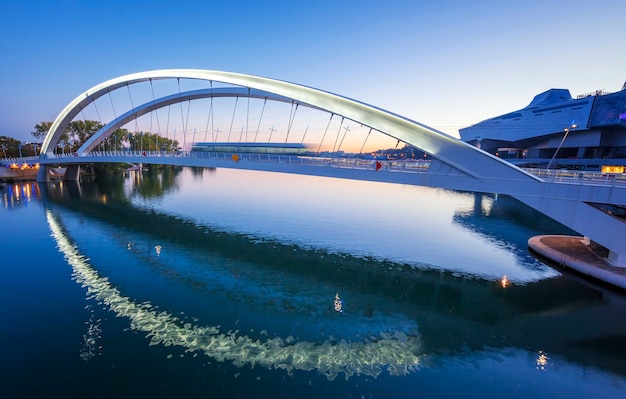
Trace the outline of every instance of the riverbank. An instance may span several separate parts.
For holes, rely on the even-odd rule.
[[[0,182],[12,183],[13,182],[36,181],[39,169],[37,168],[24,169],[18,168],[0,168]],[[49,172],[51,180],[55,180],[62,179],[65,172],[65,168],[51,168]]]
[[[38,169],[28,168],[24,169],[18,168],[12,168],[0,167],[0,182],[10,182],[23,181],[36,180]]]
[[[546,258],[560,266],[574,271],[594,281],[622,290],[626,291],[626,269],[612,266],[606,261],[606,250],[598,248],[591,248],[586,242],[584,237],[557,235],[542,235],[531,237],[528,241],[528,245],[530,249],[542,257]]]

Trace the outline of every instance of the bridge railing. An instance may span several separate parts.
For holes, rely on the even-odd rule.
[[[197,158],[211,160],[224,160],[279,163],[368,170],[370,169],[409,173],[427,173],[430,166],[430,161],[410,159],[404,160],[379,160],[340,156],[309,156],[285,154],[257,153],[198,152],[178,151],[174,152],[162,151],[142,151],[126,150],[124,151],[91,151],[88,156],[101,158],[122,157],[135,158],[130,162],[137,162],[137,158],[171,157],[182,158]],[[524,170],[548,182],[569,184],[622,186],[626,186],[626,174],[591,172],[582,171],[524,168]],[[79,157],[77,153],[50,154],[47,158],[55,158],[62,159]],[[20,162],[26,162],[26,157],[15,161]],[[36,157],[30,157],[29,161],[36,161]]]
[[[130,151],[94,151],[90,152],[87,156],[94,157],[131,157],[152,156],[150,157],[159,156],[168,157],[177,156],[181,156],[175,154],[182,154],[182,152],[152,151]],[[83,156],[76,153],[64,153],[60,154],[47,154],[45,158],[51,159],[56,159],[75,158]]]
[[[231,153],[213,152],[187,152],[183,156],[208,159],[218,159],[223,160],[232,159],[236,155],[238,161],[267,162],[331,167],[357,169],[361,169],[365,170],[370,169],[382,169],[401,172],[423,173],[427,171],[430,165],[430,161],[414,160],[376,160],[353,157],[304,156],[302,155],[291,155],[260,153],[239,153],[235,154]]]
[[[575,184],[600,185],[621,186],[626,185],[626,174],[593,172],[569,170],[554,170],[546,169],[524,168],[524,170],[548,182]]]
[[[308,156],[284,154],[258,153],[199,152],[191,152],[179,151],[175,152],[159,151],[91,151],[88,156],[101,158],[120,157],[144,158],[155,157],[194,158],[212,160],[228,160],[306,165],[356,169],[380,169],[397,172],[420,173],[425,173],[431,165],[429,161],[411,159],[407,160],[378,160],[348,157]],[[71,153],[50,155],[48,157],[61,158],[73,158],[79,155]]]
[[[26,163],[28,164],[37,163],[37,162],[39,158],[38,156],[30,156],[28,157],[16,157],[0,158],[0,163],[5,165],[14,164],[22,164]]]
[[[266,162],[334,167],[358,169],[375,169],[378,163],[379,169],[420,173],[427,171],[430,165],[429,161],[409,159],[405,160],[376,160],[351,157],[332,157],[292,155],[286,154],[254,153],[199,152],[187,152],[179,151],[175,152],[161,151],[129,151],[92,151],[86,156],[100,158],[123,157],[134,158],[163,157],[186,158],[196,158],[212,160],[232,160],[235,154],[240,161]],[[65,160],[84,157],[75,153],[63,153],[59,154],[47,154],[45,158]],[[37,161],[39,157],[33,157],[32,161]],[[17,161],[25,163],[26,159],[22,159]]]

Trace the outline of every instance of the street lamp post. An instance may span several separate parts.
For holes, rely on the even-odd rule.
[[[561,141],[546,168],[547,169],[549,169],[557,154],[564,142],[571,129],[575,129],[577,126],[576,124],[572,123],[572,125],[564,129],[565,134],[564,135]]]

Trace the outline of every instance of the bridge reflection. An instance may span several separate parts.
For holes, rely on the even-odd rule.
[[[81,283],[119,315],[129,319],[133,328],[148,332],[152,343],[179,345],[219,360],[289,369],[315,369],[333,378],[339,373],[377,375],[389,365],[400,374],[425,366],[424,359],[483,350],[487,348],[506,350],[511,347],[535,350],[544,356],[557,357],[626,374],[623,355],[611,348],[623,347],[626,322],[615,316],[626,312],[626,299],[608,291],[570,279],[548,279],[519,286],[473,278],[452,273],[305,248],[217,230],[176,217],[136,208],[122,198],[108,197],[106,203],[96,188],[89,186],[73,193],[80,201],[67,193],[71,185],[45,188],[49,222],[64,250]],[[180,267],[173,263],[157,267],[163,277],[200,293],[219,292],[226,310],[219,318],[230,319],[231,325],[244,314],[266,315],[270,321],[260,322],[257,318],[237,320],[240,331],[255,330],[249,333],[224,331],[213,324],[203,324],[154,311],[140,299],[129,296],[116,287],[114,276],[101,275],[105,269],[96,259],[89,261],[80,252],[80,244],[72,240],[73,233],[59,222],[73,215],[79,217],[84,225],[94,222],[107,224],[112,235],[108,239],[126,249],[126,242],[119,238],[119,232],[143,242],[158,242],[164,252],[193,253],[195,259],[212,259],[194,267]],[[343,303],[342,319],[337,319],[332,305],[338,286]],[[291,338],[284,334],[275,341],[264,335],[282,331],[282,323],[297,333]],[[145,247],[134,254],[140,263],[148,260]],[[588,325],[589,314],[600,320],[612,320],[600,325]],[[318,368],[321,352],[332,366]],[[326,306],[316,298],[324,291],[329,291]],[[311,314],[315,319],[316,329],[306,330]],[[354,358],[357,349],[366,353],[365,358]],[[247,281],[238,285],[229,285],[228,281]],[[242,306],[251,307],[251,311],[235,310]],[[174,330],[166,331],[157,326],[171,326]],[[150,298],[153,307],[160,299]],[[213,279],[223,282],[218,289]],[[503,215],[499,222],[507,223]]]

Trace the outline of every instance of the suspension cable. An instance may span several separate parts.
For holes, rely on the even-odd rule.
[[[86,118],[84,114],[84,108],[81,107],[81,108],[80,112],[84,121],[86,121]]]
[[[117,119],[117,115],[115,109],[110,90],[107,90],[107,94],[109,98],[114,116],[114,119]],[[108,135],[107,135],[106,139],[109,143],[109,152],[111,149],[111,141],[109,138],[111,134],[110,134]]]
[[[214,127],[214,118],[213,99],[214,101],[213,94],[213,88],[212,81],[210,81],[210,85],[211,97],[210,104],[211,124],[211,131],[214,144],[216,138],[213,137]]]
[[[335,141],[331,155],[335,152],[338,139],[341,132],[341,128],[343,127],[343,123],[345,119],[346,118],[342,117]]]
[[[152,128],[153,114],[154,113],[150,112],[150,118],[149,129],[149,133],[152,133]],[[154,94],[153,96],[153,103],[154,101]],[[142,141],[143,143],[143,138]]]
[[[254,142],[256,142],[260,127],[261,121],[263,117],[265,106],[267,102],[267,96],[264,100],[263,106],[261,112],[259,119],[259,120],[255,134],[255,137]]]
[[[212,110],[213,105],[212,86],[212,81],[210,81],[210,89],[211,93],[210,100],[210,104],[205,131],[205,135],[204,140],[206,143],[209,128],[209,124],[211,120]],[[212,125],[211,127],[211,132],[212,130]],[[213,133],[212,136],[213,138]]]
[[[302,144],[304,144],[305,138],[308,131],[309,126],[307,123],[307,128],[306,126],[305,131],[302,138],[301,143]]]
[[[154,112],[155,114],[156,121],[157,125],[157,133],[156,133],[158,136],[158,132],[161,131],[160,124],[158,116],[158,112],[159,111],[155,110],[153,112],[149,113],[151,114],[150,123],[150,134],[153,134],[152,129],[152,113]],[[155,98],[153,84],[152,79],[150,79],[150,83],[152,95],[153,102],[155,102]],[[179,92],[180,94],[180,89]]]
[[[107,92],[112,108],[115,120],[117,117],[114,104],[112,98],[110,90],[107,90]]]
[[[337,146],[337,151],[339,151],[344,140],[348,132],[348,131],[352,130],[348,127],[350,126],[346,126],[345,128],[344,126],[344,134],[340,142],[338,148]]]
[[[330,116],[329,120],[326,127],[322,138],[318,147],[318,149],[317,153],[319,154],[321,150],[321,146],[322,146],[324,140],[329,128],[331,122],[333,117],[334,117],[334,113],[331,113]]]
[[[84,108],[81,107],[80,112],[82,116],[85,125],[86,127],[86,118],[84,114]],[[67,127],[66,130],[67,131],[71,130],[70,129],[71,123],[70,121],[70,126]]]
[[[290,116],[287,132],[285,140],[285,145],[283,149],[283,154],[285,151],[286,145],[288,141],[288,139],[295,117],[299,104],[295,103],[295,110],[294,107],[294,103],[292,100],[292,113]]]
[[[251,90],[248,86],[247,108],[246,113],[246,127],[245,125],[246,133],[246,138],[245,142],[248,142],[248,137],[249,121],[250,101],[250,94]],[[240,140],[241,142],[241,137]]]
[[[185,140],[187,129],[188,131],[188,122],[190,110],[190,106],[191,100],[188,100],[188,106],[186,118],[184,124],[184,131],[185,149],[186,147],[186,138]],[[194,141],[195,139],[195,128],[194,130]]]
[[[99,123],[102,123],[102,119],[101,119],[97,105],[93,98],[94,97],[90,97],[92,98],[92,104],[93,104],[96,111],[97,116],[99,121],[101,122]]]
[[[183,129],[183,151],[186,151],[185,122],[184,117],[183,106],[182,102],[179,101],[181,114],[181,121]],[[180,78],[177,78],[178,92],[179,100],[181,96],[180,82]]]
[[[219,135],[220,131],[219,125],[217,129],[214,129],[215,133],[215,136],[214,143],[217,142],[217,139]]]
[[[370,128],[367,135],[359,152],[359,154],[361,154],[370,135],[372,131],[372,130],[371,126]]]
[[[169,127],[170,121],[171,105],[168,104],[167,122],[166,123],[166,139],[169,139]],[[172,149],[173,151],[173,148]]]
[[[232,130],[232,128],[235,116],[239,97],[237,95],[234,107],[233,113],[229,130],[227,142],[230,142],[230,138]]]
[[[131,109],[135,109],[131,93],[130,88],[128,83],[126,83],[127,90],[128,92],[131,105]],[[137,117],[134,118],[135,126],[135,133],[137,132],[138,128],[138,126]],[[130,144],[130,136],[129,138],[129,146]]]

